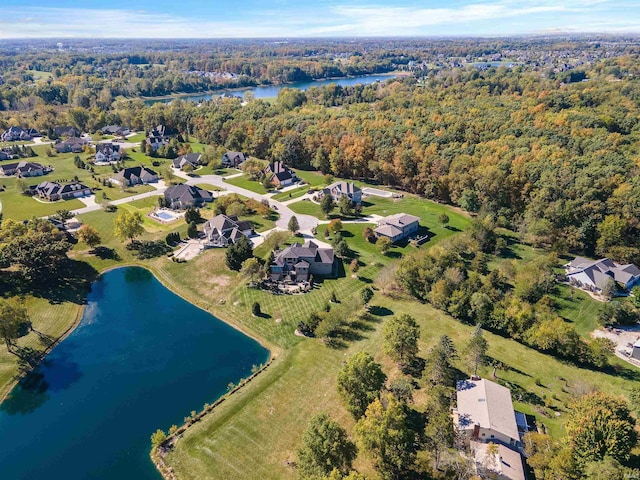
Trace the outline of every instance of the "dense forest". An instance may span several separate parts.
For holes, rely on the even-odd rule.
[[[105,124],[120,123],[138,129],[148,129],[163,122],[210,144],[247,152],[261,159],[280,159],[293,166],[348,178],[367,178],[475,212],[491,213],[497,225],[519,231],[530,244],[594,255],[607,255],[621,261],[640,261],[639,239],[640,197],[638,137],[640,133],[640,62],[633,55],[599,60],[577,74],[548,76],[532,68],[452,68],[367,86],[310,88],[307,92],[283,88],[276,102],[253,100],[244,105],[239,99],[215,99],[200,105],[183,101],[147,106],[140,100],[114,99],[112,92],[85,92],[89,104],[67,108],[56,107],[54,99],[69,95],[57,81],[34,87],[48,90],[47,104],[38,102],[29,110],[4,112],[0,127],[19,124],[44,130],[56,124],[71,123],[86,131],[95,131]],[[134,81],[126,69],[122,71],[122,84]],[[84,62],[71,62],[66,68],[82,70]],[[101,82],[86,81],[93,88]]]

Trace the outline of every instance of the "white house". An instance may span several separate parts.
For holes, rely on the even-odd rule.
[[[120,150],[120,145],[109,143],[100,143],[95,145],[96,151],[95,160],[99,163],[114,162],[119,161],[121,157]]]
[[[453,413],[454,423],[460,433],[466,436],[468,440],[482,443],[493,442],[515,447],[519,444],[520,438],[516,421],[516,417],[512,402],[510,390],[496,383],[483,379],[460,380],[457,384],[457,407]]]
[[[619,264],[608,258],[604,258],[597,260],[593,260],[582,257],[577,257],[569,263],[565,265],[566,275],[569,282],[574,285],[588,290],[601,292],[612,279],[624,288],[629,289],[640,282],[640,269],[633,264]]]

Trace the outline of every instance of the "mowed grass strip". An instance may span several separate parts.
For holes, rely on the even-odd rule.
[[[256,193],[263,194],[267,193],[267,192],[261,183],[250,179],[245,175],[237,177],[231,178],[226,178],[225,181],[226,183],[252,191]]]

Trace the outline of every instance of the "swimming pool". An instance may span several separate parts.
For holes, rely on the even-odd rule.
[[[150,216],[155,219],[161,222],[170,222],[178,219],[182,217],[184,213],[176,212],[166,209],[160,209],[151,213]]]

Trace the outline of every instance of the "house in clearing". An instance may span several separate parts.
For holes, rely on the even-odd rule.
[[[400,213],[383,218],[379,221],[377,227],[373,230],[377,237],[388,237],[392,242],[396,242],[405,238],[417,232],[419,228],[419,217],[412,215],[403,213]]]
[[[602,292],[607,285],[612,280],[624,288],[629,289],[640,283],[640,268],[633,264],[619,264],[608,258],[604,258],[597,260],[593,260],[582,257],[577,257],[565,266],[567,279],[571,284],[591,291]]]
[[[158,125],[150,131],[147,137],[146,142],[148,147],[154,150],[156,150],[162,146],[168,144],[170,139],[178,135],[178,131],[170,127],[163,125]]]
[[[99,163],[112,162],[116,162],[120,160],[121,156],[120,149],[120,145],[111,143],[100,143],[95,145],[96,151],[95,160]]]
[[[246,160],[248,156],[241,152],[232,152],[230,151],[225,153],[222,157],[221,163],[223,167],[229,167],[236,168]]]
[[[80,153],[84,151],[84,147],[88,144],[87,140],[82,138],[76,137],[72,137],[62,142],[56,143],[54,147],[58,153]]]
[[[471,379],[457,382],[457,407],[453,413],[454,423],[460,433],[464,435],[467,439],[483,443],[488,442],[501,443],[508,446],[517,447],[520,441],[520,437],[515,414],[509,389],[494,382],[483,379]]]
[[[56,138],[63,137],[80,137],[81,133],[76,127],[70,126],[57,126],[52,129],[54,134]]]
[[[38,163],[23,161],[19,161],[21,162],[8,164],[0,165],[0,174],[7,176],[16,175],[22,177],[28,177],[41,176],[53,170],[49,167],[46,167]]]
[[[49,201],[66,200],[86,196],[92,193],[89,187],[79,182],[73,182],[65,184],[61,184],[56,182],[41,182],[40,184],[30,187],[35,194]]]
[[[199,206],[213,201],[212,193],[199,187],[195,186],[181,184],[168,187],[164,194],[165,202],[170,208],[177,209],[185,209],[190,207]]]
[[[108,125],[99,129],[103,134],[107,135],[122,136],[124,137],[130,133],[130,129],[126,127],[123,127],[119,125]]]
[[[12,126],[3,132],[0,136],[0,141],[8,142],[15,141],[24,141],[31,140],[32,136],[29,132],[32,129],[26,130],[19,126]]]
[[[231,244],[236,242],[243,236],[250,236],[255,233],[249,221],[239,221],[237,217],[220,214],[205,223],[203,228],[206,239],[204,243],[206,246],[219,247],[226,247]]]
[[[358,204],[362,202],[362,190],[353,183],[355,182],[338,181],[322,189],[319,193],[318,197],[321,198],[329,194],[335,202],[339,201],[341,197],[345,196],[349,198],[353,203]]]
[[[333,248],[319,248],[317,244],[312,241],[308,241],[303,244],[295,243],[281,251],[275,253],[274,261],[270,266],[270,272],[269,277],[271,281],[276,282],[293,283],[308,282],[311,275],[331,276],[335,274],[335,268],[336,262]]]
[[[158,181],[158,175],[155,171],[143,166],[124,168],[110,178],[110,181],[119,185],[128,186],[143,184],[153,183]]]
[[[176,169],[182,169],[188,165],[195,169],[201,164],[202,154],[200,153],[190,153],[183,155],[176,158],[172,160],[172,167]]]
[[[285,186],[289,185],[293,183],[297,180],[295,173],[288,168],[282,161],[276,161],[269,164],[263,171],[264,175],[276,186]]]

